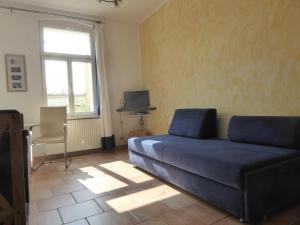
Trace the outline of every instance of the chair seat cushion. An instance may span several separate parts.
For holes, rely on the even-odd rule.
[[[32,144],[47,144],[64,143],[65,141],[65,140],[64,136],[43,136],[36,138],[33,140],[32,139]]]
[[[159,136],[155,136],[132,139],[130,140],[129,149],[136,152],[161,161],[187,171],[215,181],[241,190],[243,189],[243,174],[246,172],[264,167],[268,165],[300,155],[299,151],[291,149],[281,148],[268,146],[256,145],[240,143],[236,143],[220,139],[200,140],[168,135],[163,135]],[[152,156],[159,151],[160,156],[155,158]]]

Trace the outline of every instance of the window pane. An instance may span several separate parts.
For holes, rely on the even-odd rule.
[[[91,63],[87,62],[72,62],[73,82],[74,99],[75,109],[75,113],[81,113],[94,112],[94,94],[93,90],[92,71],[92,67]]]
[[[45,72],[46,82],[47,94],[48,106],[69,106],[68,87],[68,74],[67,63],[66,61],[50,60],[45,60]]]
[[[91,51],[90,34],[86,32],[73,31],[60,29],[52,28],[45,27],[43,30],[44,44],[44,51],[50,53],[62,53],[66,54],[85,55],[91,55]]]

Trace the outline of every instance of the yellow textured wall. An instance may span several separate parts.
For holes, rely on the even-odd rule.
[[[147,128],[155,134],[166,132],[175,109],[182,107],[216,107],[223,118],[234,114],[245,115],[300,115],[300,0],[170,0],[167,4],[141,25],[141,35],[142,61],[144,84],[150,91],[152,105],[157,106],[158,110],[152,113],[146,120]]]

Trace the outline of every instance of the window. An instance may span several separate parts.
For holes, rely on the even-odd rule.
[[[95,56],[94,45],[92,35],[92,31],[88,29],[80,28],[73,26],[64,27],[60,25],[46,24],[41,26],[42,44],[42,57],[44,80],[48,106],[67,106],[68,113],[69,117],[93,115],[97,114],[98,109],[97,98],[97,84],[95,64]]]

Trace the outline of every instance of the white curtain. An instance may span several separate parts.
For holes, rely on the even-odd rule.
[[[109,145],[111,144],[106,144],[107,140],[109,142],[114,142],[113,138],[112,129],[111,115],[110,110],[110,104],[108,90],[107,77],[106,70],[105,51],[104,38],[103,29],[103,25],[101,24],[96,24],[95,27],[95,40],[96,58],[97,74],[98,78],[99,90],[100,112],[101,120],[101,126],[102,133],[101,131],[102,140],[102,148],[107,148],[103,145]]]

